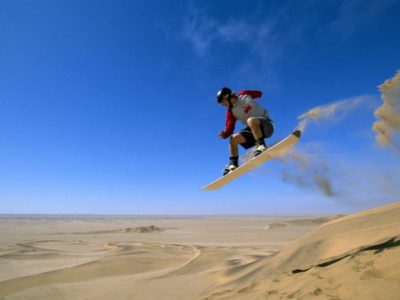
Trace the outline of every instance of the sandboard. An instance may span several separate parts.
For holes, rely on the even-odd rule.
[[[301,130],[296,130],[287,137],[276,144],[269,148],[258,156],[251,159],[233,171],[222,177],[201,188],[201,189],[210,191],[218,189],[229,183],[242,175],[258,166],[267,161],[283,155],[299,141],[301,134]]]

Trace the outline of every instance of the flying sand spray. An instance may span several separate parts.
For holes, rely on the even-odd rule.
[[[377,132],[376,141],[383,146],[392,146],[396,153],[400,155],[400,146],[397,139],[400,127],[400,71],[398,71],[396,75],[379,86],[383,103],[374,113],[379,120],[374,123],[372,129]]]
[[[400,147],[398,142],[400,125],[400,70],[396,75],[379,86],[383,103],[374,113],[378,119],[372,126],[373,130],[377,132],[376,140],[380,145],[387,146],[391,146],[397,154],[400,154]],[[296,168],[297,172],[282,170],[282,177],[285,182],[293,183],[299,186],[315,188],[327,196],[333,196],[337,195],[329,178],[330,169],[328,164],[303,150],[293,149],[286,157],[282,158],[282,162],[289,163]],[[313,108],[298,117],[299,123],[296,128],[304,132],[311,122],[315,122],[322,121],[327,122],[335,120],[337,122],[342,121],[347,114],[353,111],[361,105],[366,104],[375,98],[368,96],[361,96],[354,98],[346,99],[326,105]]]

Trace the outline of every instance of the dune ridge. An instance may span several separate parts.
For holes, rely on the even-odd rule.
[[[312,296],[318,296],[323,299],[398,299],[400,290],[400,201],[392,204],[335,219],[318,227],[303,237],[291,243],[264,264],[257,274],[246,274],[252,275],[252,279],[248,280],[244,277],[231,284],[225,284],[203,299],[308,299]]]
[[[154,225],[150,225],[148,226],[128,227],[120,229],[104,230],[99,230],[83,232],[73,232],[73,234],[80,235],[80,234],[84,235],[89,234],[104,234],[125,233],[134,233],[132,232],[141,233],[150,233],[161,232],[165,230],[165,228],[161,228]],[[57,234],[65,234],[61,232],[60,232]]]
[[[273,223],[266,225],[265,229],[275,229],[283,227],[292,225],[303,226],[311,226],[320,225],[331,221],[344,216],[345,215],[336,215],[332,216],[328,216],[316,218],[307,218],[299,219],[289,220],[285,222],[279,222]]]

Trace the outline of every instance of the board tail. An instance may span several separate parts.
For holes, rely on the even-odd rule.
[[[291,133],[294,135],[298,138],[302,137],[301,136],[301,131],[299,130],[295,130],[295,131]]]

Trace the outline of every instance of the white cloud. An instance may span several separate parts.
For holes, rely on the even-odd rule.
[[[202,57],[210,53],[214,47],[229,44],[240,44],[246,48],[254,54],[264,55],[266,42],[272,37],[271,25],[267,22],[261,24],[255,23],[245,20],[235,20],[231,19],[224,22],[218,22],[196,7],[191,7],[188,15],[184,21],[182,33],[182,38],[190,44],[197,55]]]
[[[202,57],[206,55],[210,49],[212,43],[216,40],[217,36],[216,30],[217,26],[216,22],[205,15],[200,13],[197,9],[193,8],[190,11],[189,16],[184,20],[184,24],[182,34],[183,39],[189,42],[193,48],[196,54]]]
[[[308,39],[317,38],[331,34],[344,38],[349,38],[360,28],[380,17],[395,4],[397,0],[362,0],[323,2],[311,0],[298,3],[288,3],[278,7],[271,13],[266,3],[263,11],[257,13],[263,18],[250,18],[246,15],[242,18],[225,18],[218,20],[212,17],[204,10],[191,4],[183,23],[182,38],[190,43],[196,53],[201,57],[211,53],[214,45],[234,43],[248,44],[251,52],[266,58],[271,56],[275,59],[281,57],[280,53],[287,48],[303,43],[313,42]],[[323,13],[327,10],[331,10],[329,18]]]
[[[290,60],[292,54],[297,55],[297,59],[302,55],[312,56],[311,47],[317,47],[314,51],[318,51],[318,47],[325,47],[334,46],[353,36],[358,31],[383,15],[397,0],[374,0],[332,1],[305,0],[297,2],[284,3],[271,9],[270,4],[260,1],[258,9],[254,11],[252,17],[246,16],[234,18],[228,15],[223,18],[214,17],[205,10],[192,4],[184,18],[182,27],[180,31],[180,39],[187,43],[197,56],[208,61],[222,60],[232,52],[241,54],[235,62],[235,67],[231,69],[230,76],[226,81],[235,82],[236,78],[240,78],[240,85],[248,84],[272,88],[279,84],[279,65],[284,58]]]
[[[181,34],[181,38],[190,45],[194,52],[199,58],[206,59],[214,58],[223,59],[223,57],[216,54],[224,55],[228,53],[221,54],[221,49],[232,50],[243,54],[234,62],[235,66],[230,69],[230,73],[226,74],[226,81],[234,81],[240,78],[240,84],[244,85],[249,84],[257,86],[265,86],[266,82],[269,87],[273,87],[276,81],[275,70],[274,64],[278,62],[281,57],[281,39],[277,36],[273,26],[274,23],[272,19],[260,22],[248,18],[238,19],[230,19],[218,20],[211,17],[199,8],[191,7],[187,15],[184,20]]]
[[[231,21],[224,25],[221,25],[218,29],[217,27],[218,32],[217,33],[220,38],[227,42],[246,42],[250,41],[252,37],[256,34],[253,26],[242,20],[243,21]]]

